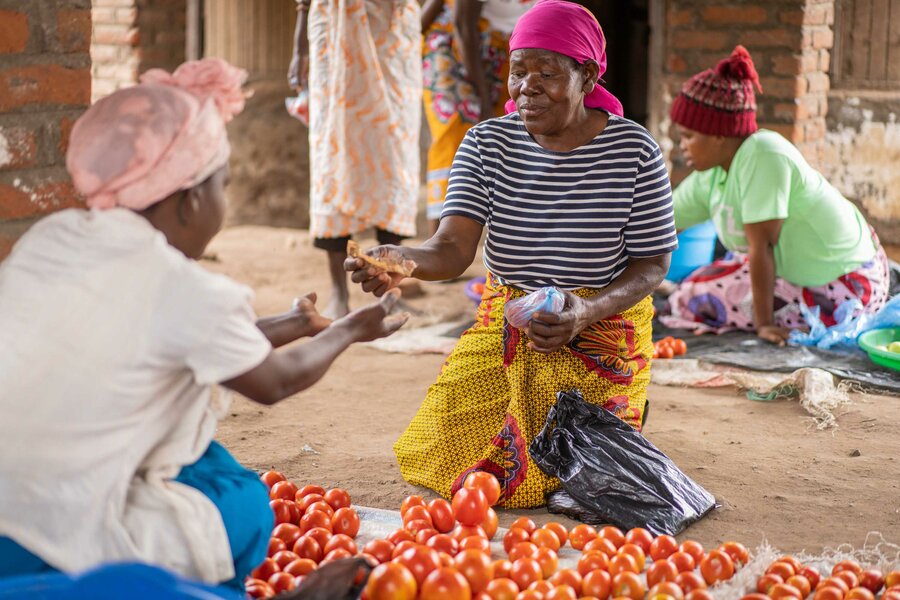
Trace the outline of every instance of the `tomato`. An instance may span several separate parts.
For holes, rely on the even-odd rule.
[[[344,534],[334,534],[328,541],[323,549],[323,551],[326,555],[335,550],[341,548],[347,550],[352,555],[356,555],[358,551],[357,545],[353,539]]]
[[[325,513],[329,518],[333,516],[334,510],[327,502],[323,501],[318,501],[309,505],[306,509],[305,514],[316,511]]]
[[[769,590],[775,585],[784,583],[784,579],[779,575],[772,573],[768,573],[761,576],[757,579],[757,584],[756,588],[757,592],[764,594],[768,594]]]
[[[768,596],[764,594],[760,593],[750,593],[742,596],[740,600],[769,600]]]
[[[273,591],[276,595],[294,589],[295,585],[294,576],[287,573],[276,573],[271,576],[268,581]]]
[[[705,550],[701,544],[692,540],[688,540],[679,545],[679,551],[685,552],[691,555],[694,559],[696,564],[700,564],[700,563],[705,555]]]
[[[292,523],[292,513],[288,505],[285,500],[279,498],[269,502],[269,505],[274,515],[274,520],[275,524],[288,523]]]
[[[625,535],[618,527],[612,526],[605,526],[598,531],[598,537],[609,540],[618,550],[625,542]]]
[[[665,345],[667,346],[662,346],[658,347],[657,352],[659,358],[666,359],[670,359],[674,357],[674,351],[671,346]]]
[[[875,594],[876,594],[884,587],[885,579],[881,571],[874,569],[862,571],[859,575],[859,585]]]
[[[489,555],[490,553],[490,541],[486,538],[478,536],[470,536],[463,539],[459,544],[460,551],[465,550],[478,550]]]
[[[824,587],[836,587],[841,590],[842,594],[844,594],[849,591],[850,587],[847,582],[843,579],[835,577],[829,577],[820,582],[816,589]]]
[[[811,592],[811,586],[809,580],[805,577],[799,574],[791,577],[786,580],[785,583],[796,588],[801,592],[801,597],[806,598]]]
[[[700,563],[700,570],[703,577],[708,585],[712,585],[717,582],[729,580],[735,573],[734,564],[729,554],[719,550],[713,550],[708,555],[703,557]]]
[[[523,528],[510,528],[504,536],[503,541],[504,549],[508,554],[513,546],[518,543],[530,541],[530,532]]]
[[[517,529],[522,529],[526,530],[529,536],[537,529],[536,523],[532,520],[526,517],[518,517],[510,526],[510,530]]]
[[[674,537],[667,535],[661,535],[655,538],[651,544],[649,552],[651,558],[655,561],[668,558],[668,557],[678,550],[678,543]]]
[[[332,536],[332,532],[328,529],[322,528],[313,528],[305,533],[304,535],[315,540],[319,544],[320,548],[324,548]]]
[[[419,599],[424,600],[471,600],[471,590],[466,578],[455,569],[442,567],[431,572],[422,584]]]
[[[287,573],[295,577],[305,575],[311,572],[317,568],[317,564],[313,560],[302,558],[295,560],[284,567],[283,572]]]
[[[413,548],[419,546],[414,542],[406,540],[408,541],[403,541],[396,545],[392,553],[392,559],[399,556],[409,548]]]
[[[637,527],[628,531],[625,536],[625,542],[639,546],[643,550],[645,554],[649,553],[650,546],[654,538],[653,534],[646,529]]]
[[[836,575],[841,572],[849,570],[858,576],[862,572],[862,568],[856,561],[850,560],[844,560],[837,563],[832,569],[832,576]]]
[[[530,589],[521,591],[515,596],[515,600],[545,600],[545,594]]]
[[[354,555],[344,548],[337,548],[329,552],[327,552],[319,565],[321,566],[326,564],[332,562],[346,558],[350,558]]]
[[[280,570],[284,570],[287,564],[288,564],[301,557],[291,551],[286,550],[281,552],[276,553],[272,558],[278,565]]]
[[[297,500],[297,504],[301,512],[305,514],[310,506],[318,502],[324,502],[324,496],[315,493],[311,493],[304,496]]]
[[[300,527],[299,526],[287,523],[282,523],[275,527],[272,532],[272,536],[280,539],[285,542],[286,547],[290,548],[302,534]]]
[[[485,531],[479,526],[469,526],[460,524],[449,534],[460,542],[464,539],[471,536],[487,537]]]
[[[667,581],[674,582],[679,575],[679,571],[673,563],[666,559],[661,559],[653,562],[647,571],[646,577],[648,585],[652,587],[659,583]]]
[[[569,541],[573,549],[578,550],[583,550],[586,544],[597,537],[597,532],[595,528],[586,524],[579,524],[572,528],[569,534]]]
[[[578,596],[575,590],[571,586],[565,585],[559,585],[543,596],[543,600],[578,600]]]
[[[509,578],[509,574],[512,566],[512,562],[508,560],[504,559],[499,559],[492,562],[493,568],[494,578],[498,579],[503,578]]]
[[[595,569],[582,574],[582,594],[586,596],[594,596],[605,600],[609,595],[612,589],[612,579],[608,572],[599,569]]]
[[[569,533],[565,526],[560,523],[553,521],[546,523],[543,527],[543,529],[547,529],[556,534],[560,542],[560,547],[564,547],[569,539]]]
[[[399,529],[389,535],[386,539],[392,543],[396,545],[403,541],[408,541],[412,542],[415,541],[415,535],[408,531],[404,529]]]
[[[619,549],[619,554],[629,554],[634,558],[638,568],[638,572],[643,572],[646,560],[646,556],[643,550],[635,544],[625,543]]]
[[[582,576],[591,571],[598,570],[608,571],[609,558],[604,553],[597,551],[583,553],[577,564],[577,569]]]
[[[435,529],[422,529],[416,534],[415,543],[422,545],[426,545],[427,541],[432,537],[440,533]]]
[[[402,522],[406,525],[409,521],[416,520],[424,520],[428,522],[431,527],[433,525],[431,516],[426,506],[420,505],[408,507],[406,512],[402,516]]]
[[[332,517],[332,529],[335,534],[343,534],[355,539],[360,527],[360,520],[358,515],[354,509],[347,507],[337,509]]]
[[[368,600],[415,600],[417,592],[417,584],[413,574],[401,564],[393,563],[386,563],[378,566],[371,573],[365,589],[365,594]]]
[[[273,485],[269,492],[270,499],[294,500],[297,489],[296,485],[288,481],[279,481]]]
[[[275,470],[271,470],[262,474],[260,478],[270,490],[276,483],[281,481],[285,481],[286,477],[281,473]]]
[[[543,573],[540,564],[535,558],[521,558],[513,562],[510,571],[510,577],[517,585],[521,589],[525,589],[532,583],[543,579]]]
[[[463,575],[468,582],[472,592],[477,593],[483,591],[494,576],[494,567],[489,555],[477,550],[462,550],[454,559],[455,568]]]
[[[444,552],[438,552],[440,559],[441,563],[441,567],[454,567],[454,557]]]
[[[326,490],[322,487],[317,485],[306,485],[298,491],[295,496],[295,500],[300,501],[304,497],[311,494],[316,494],[320,496],[324,496]]]
[[[245,591],[248,596],[252,598],[271,598],[275,593],[271,586],[265,581],[257,579],[252,579],[251,581],[245,584]]]
[[[800,575],[806,578],[810,584],[811,590],[815,590],[817,588],[821,578],[819,572],[815,568],[807,566],[801,566],[801,568],[797,571],[797,575]]]
[[[684,593],[681,587],[677,584],[673,582],[662,582],[650,588],[647,594],[649,598],[659,595],[664,595],[675,599],[676,600],[683,600]]]
[[[531,538],[532,543],[536,546],[549,548],[555,551],[559,550],[561,546],[560,540],[552,530],[545,528],[541,528],[533,532]]]
[[[481,471],[474,471],[465,478],[463,485],[464,488],[475,489],[480,489],[484,494],[489,506],[493,506],[497,504],[501,495],[501,487],[499,482],[493,474]]]
[[[270,539],[267,550],[267,556],[270,557],[278,552],[282,551],[287,550],[287,546],[284,541],[279,538],[274,537]]]
[[[688,348],[686,342],[682,339],[676,339],[672,344],[672,348],[676,356],[686,355]]]
[[[315,528],[322,528],[331,532],[333,527],[331,518],[327,513],[316,510],[309,511],[300,519],[299,526],[301,533],[305,533]]]
[[[785,583],[779,583],[781,584],[776,584],[769,589],[768,596],[773,600],[777,600],[787,598],[791,598],[799,600],[802,600],[801,592],[796,588]]]
[[[362,551],[374,557],[380,563],[384,563],[390,561],[392,557],[392,553],[395,545],[385,539],[375,539],[377,540],[372,540],[365,544]]]
[[[749,560],[749,551],[743,544],[733,541],[727,541],[720,546],[719,549],[729,554],[736,567],[746,564]]]
[[[527,591],[537,594],[543,597],[543,595],[548,593],[554,589],[555,585],[549,581],[543,580],[533,582],[529,585]],[[525,592],[524,591],[519,593],[520,595]],[[517,595],[517,600],[519,598]]]
[[[826,587],[822,587],[816,590],[812,600],[843,600],[845,594],[844,591],[837,587],[828,586]]]
[[[405,515],[408,509],[414,506],[426,506],[424,499],[419,495],[409,495],[402,501],[400,509],[401,516]]]
[[[696,589],[689,592],[685,594],[684,600],[714,600],[712,594],[705,589]],[[759,594],[754,594],[752,595],[756,596]]]
[[[422,520],[410,520],[405,524],[405,528],[417,536],[420,532],[425,531],[435,531],[430,521]]]
[[[459,542],[451,536],[444,534],[439,534],[432,537],[426,542],[426,546],[440,552],[444,552],[454,557],[459,551]]]
[[[449,502],[441,498],[428,502],[427,509],[432,521],[434,528],[441,533],[447,533],[453,530],[456,523],[453,517],[451,506]]]
[[[864,587],[855,587],[848,591],[844,598],[847,600],[874,600],[875,596],[872,591]]]
[[[614,576],[612,580],[612,595],[615,597],[625,597],[634,600],[643,600],[647,590],[643,583],[638,575],[632,572],[623,572]]]
[[[698,589],[706,589],[707,585],[703,577],[695,572],[686,572],[678,574],[674,581],[685,594]]]
[[[306,535],[299,537],[292,547],[293,553],[299,558],[304,558],[309,559],[317,563],[321,561],[325,553],[319,543],[310,536]]]
[[[489,506],[484,493],[479,489],[460,488],[453,497],[451,504],[452,512],[454,517],[460,524],[468,526],[478,526],[485,520]]]
[[[440,557],[433,549],[417,545],[404,550],[400,555],[395,557],[391,562],[401,564],[409,570],[413,575],[420,589],[423,582],[429,573],[440,567]]]
[[[579,595],[581,594],[583,578],[577,570],[571,569],[563,569],[558,571],[550,578],[550,582],[555,586],[570,586]]]
[[[510,560],[514,562],[521,558],[533,558],[537,556],[538,552],[538,548],[533,542],[521,542],[513,546],[508,554]]]
[[[848,590],[859,586],[859,578],[857,574],[851,570],[846,570],[840,571],[833,575],[836,578],[841,579],[847,584]]]
[[[491,581],[484,591],[490,596],[491,600],[514,600],[520,590],[518,585],[511,579],[507,578],[498,578]]]
[[[636,560],[629,554],[618,554],[610,558],[608,570],[610,575],[614,576],[623,572],[628,572],[639,573],[640,571]]]
[[[693,571],[696,566],[696,563],[692,555],[682,551],[678,551],[669,556],[668,560],[673,563],[680,572]]]
[[[887,573],[884,578],[885,579],[884,584],[886,588],[890,588],[900,584],[900,570],[895,570]]]
[[[274,559],[267,557],[255,568],[251,572],[251,577],[254,578],[259,579],[265,582],[274,574],[280,571],[280,568]]]
[[[325,501],[335,510],[351,506],[351,498],[349,494],[346,490],[339,488],[334,488],[325,492],[323,496]]]
[[[497,515],[493,508],[487,508],[487,515],[485,519],[480,525],[485,532],[485,534],[489,540],[493,539],[499,527],[499,520]]]
[[[599,551],[605,554],[610,558],[614,556],[618,553],[617,547],[608,539],[598,537],[586,543],[583,551],[587,552]]]
[[[546,579],[552,576],[557,571],[558,565],[558,556],[556,552],[548,548],[538,548],[537,554],[534,557],[538,562],[540,564],[543,577]]]

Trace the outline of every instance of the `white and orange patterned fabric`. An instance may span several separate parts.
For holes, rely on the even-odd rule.
[[[420,9],[416,0],[312,0],[308,22],[309,60],[311,189],[310,194],[310,235],[317,238],[336,238],[354,234],[374,226],[402,236],[414,236],[420,175],[419,140],[422,95]]]

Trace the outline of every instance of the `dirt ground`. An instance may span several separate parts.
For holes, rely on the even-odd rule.
[[[795,401],[752,402],[734,388],[688,389],[651,385],[649,393],[653,406],[644,434],[693,478],[714,494],[721,507],[682,534],[709,546],[732,538],[753,547],[765,540],[784,551],[816,553],[845,542],[861,547],[869,531],[880,531],[888,541],[900,544],[900,397],[853,394],[853,403],[840,411],[837,430],[816,431],[802,408]],[[392,450],[392,444],[409,422],[441,366],[444,356],[387,354],[367,347],[353,347],[338,359],[328,374],[314,387],[269,409],[236,396],[230,416],[221,423],[218,437],[244,465],[261,471],[274,467],[296,481],[348,488],[356,504],[394,510],[410,492],[433,497],[433,492],[408,485],[400,476]],[[322,253],[309,246],[305,231],[259,227],[239,227],[225,230],[212,242],[204,265],[248,285],[256,290],[256,309],[260,315],[284,311],[295,296],[313,290],[320,291],[320,306],[327,300],[328,286]],[[448,321],[473,309],[470,301],[463,295],[464,280],[450,284],[424,284],[426,296],[408,302],[423,314],[415,316],[408,326],[444,319]],[[520,514],[527,514],[537,521],[560,520],[543,510],[500,512],[502,526]],[[350,296],[354,307],[369,300],[356,288]],[[483,275],[479,262],[468,270],[467,276]],[[375,242],[363,240],[364,248]]]

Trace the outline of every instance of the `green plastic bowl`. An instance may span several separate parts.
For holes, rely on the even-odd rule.
[[[900,327],[892,327],[894,328],[877,329],[868,331],[862,334],[858,339],[858,345],[867,352],[870,359],[877,364],[895,370],[900,371],[900,353],[893,353],[880,348],[877,346],[885,346],[895,341],[900,341]]]

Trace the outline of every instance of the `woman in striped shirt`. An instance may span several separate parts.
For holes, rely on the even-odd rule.
[[[394,447],[405,479],[450,497],[473,470],[492,472],[500,479],[505,507],[538,507],[560,482],[542,473],[528,455],[527,447],[541,428],[558,391],[578,388],[589,402],[605,407],[639,430],[644,416],[651,353],[651,293],[667,272],[670,252],[677,246],[669,180],[660,148],[645,129],[622,116],[621,103],[597,83],[606,63],[602,30],[594,17],[583,7],[560,0],[543,0],[521,18],[510,38],[509,115],[480,123],[469,131],[454,160],[438,233],[418,248],[382,246],[371,251],[376,257],[415,262],[414,278],[439,280],[460,276],[473,260],[485,226],[484,261],[489,275],[475,325],[463,335],[414,419]],[[514,329],[504,317],[504,303],[546,286],[556,286],[565,296],[565,307],[558,313],[536,312],[525,330]],[[397,285],[402,277],[349,259],[345,266],[364,290],[380,295]]]

